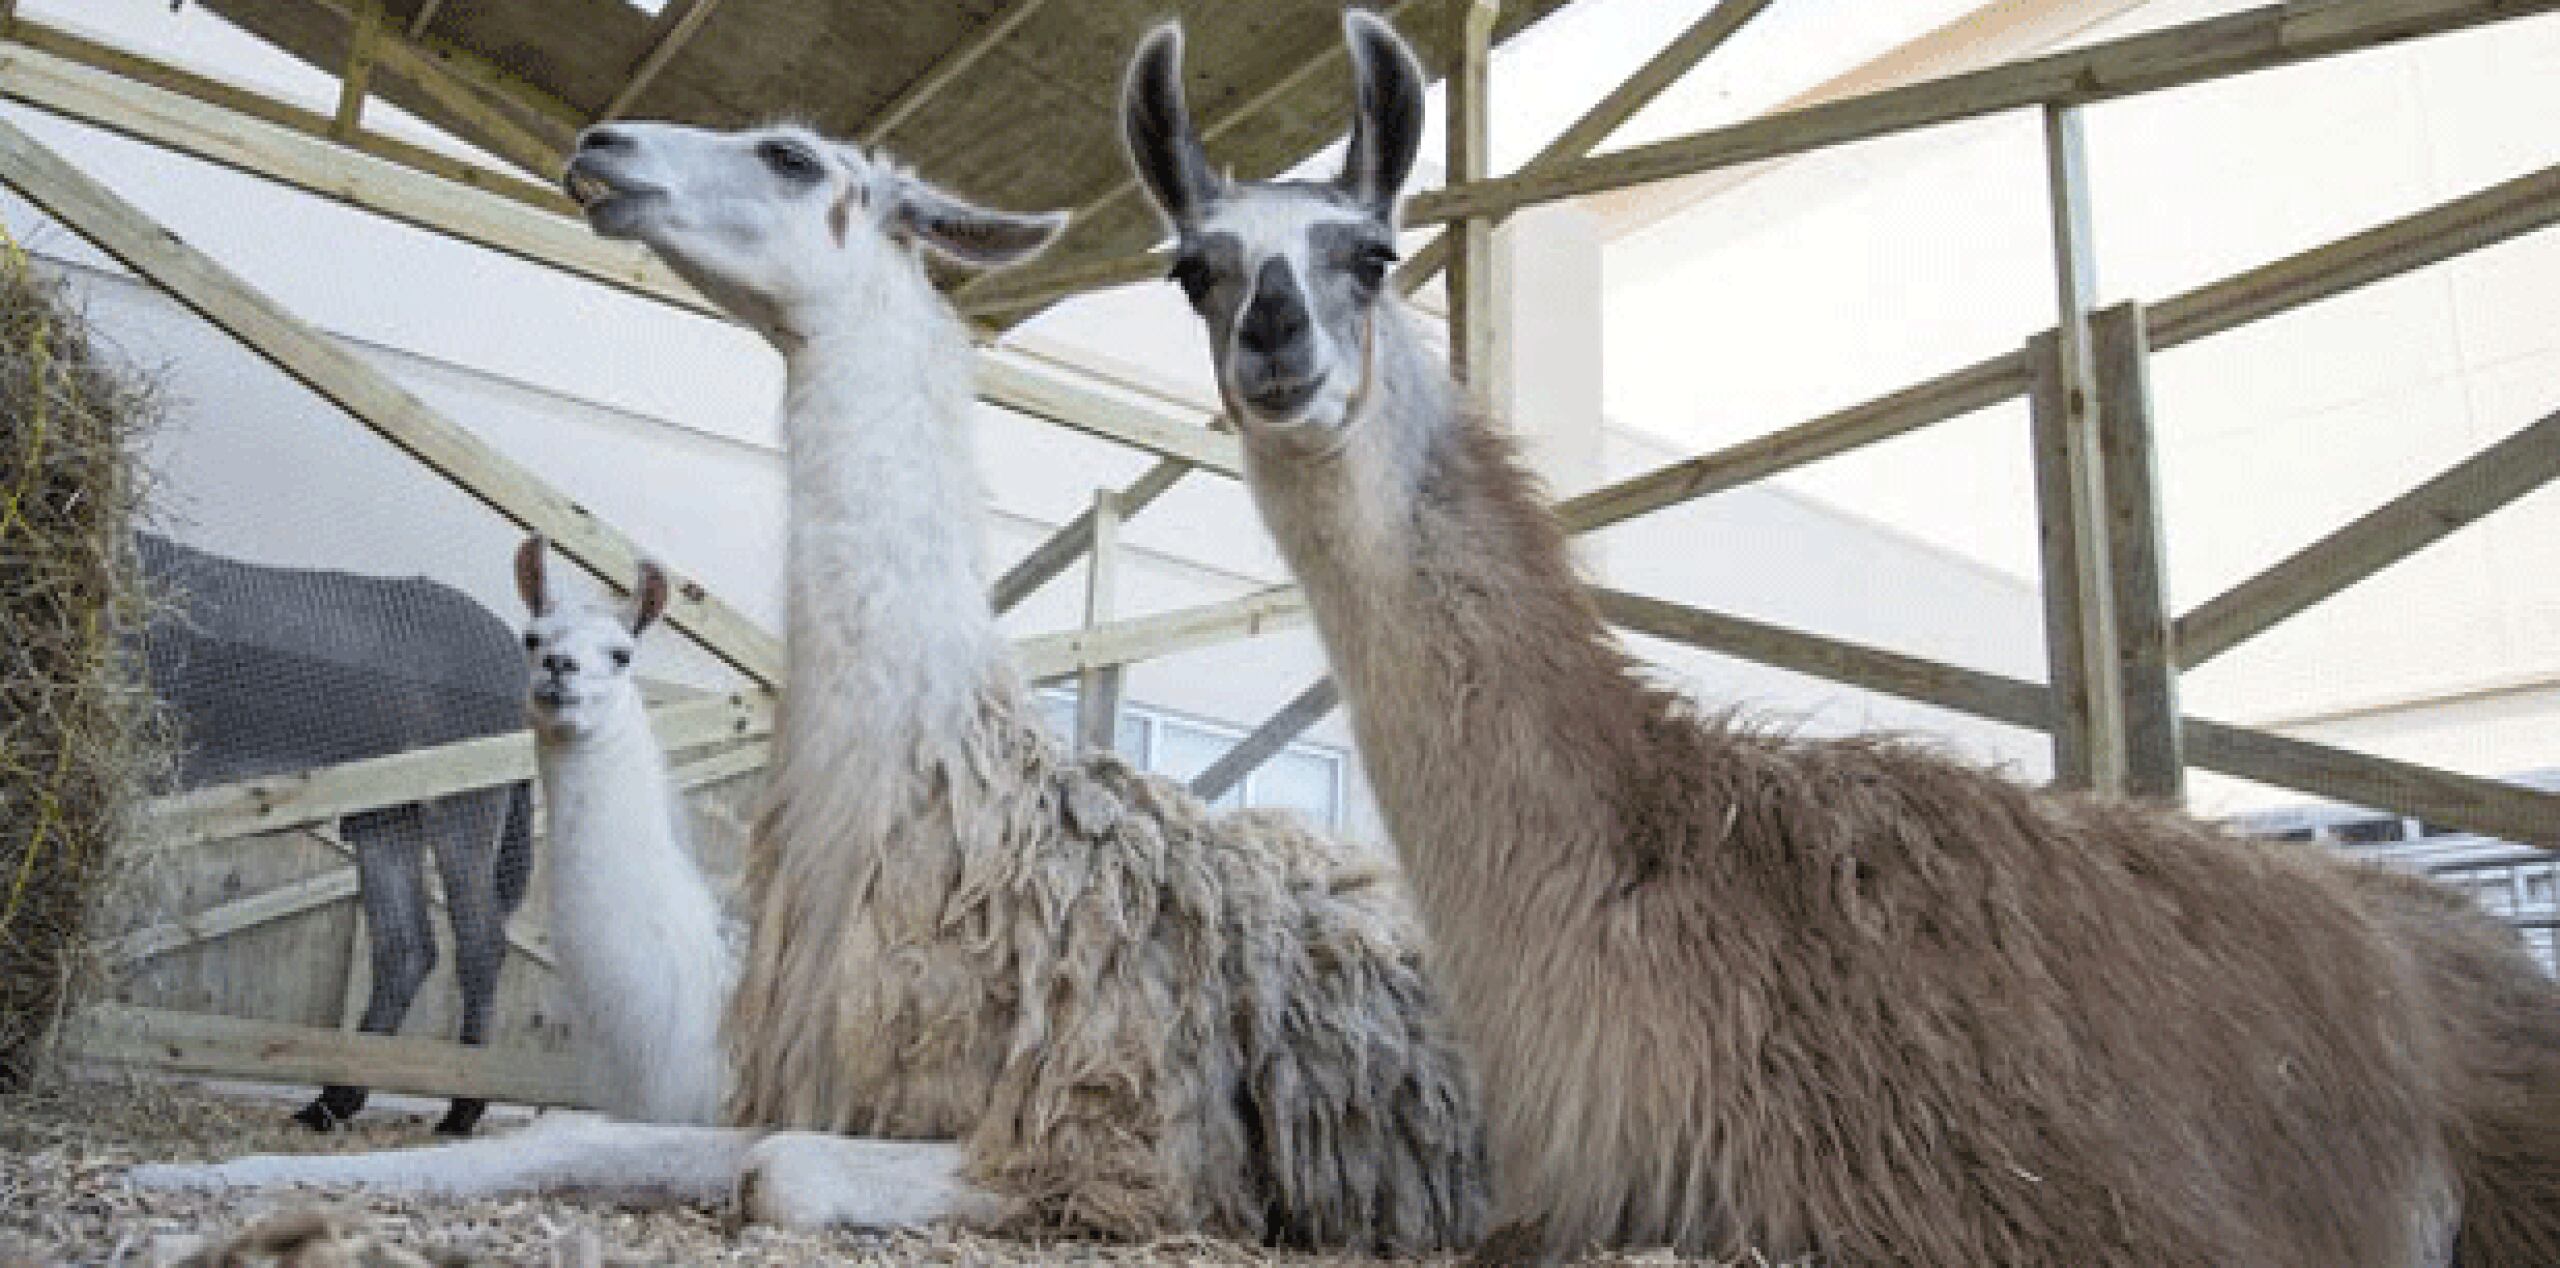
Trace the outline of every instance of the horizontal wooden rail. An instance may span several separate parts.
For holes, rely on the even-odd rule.
[[[2560,413],[2553,413],[2199,605],[2176,623],[2175,653],[2183,669],[2200,665],[2560,477]]]
[[[1216,760],[1191,781],[1189,790],[1205,800],[1215,800],[1242,782],[1254,770],[1287,747],[1299,735],[1330,714],[1340,701],[1339,685],[1329,676],[1318,679]]]
[[[357,868],[342,866],[270,888],[184,916],[146,926],[106,940],[100,949],[109,965],[121,966],[155,957],[355,897],[361,891]]]
[[[977,367],[977,385],[982,398],[989,403],[1077,431],[1231,477],[1240,477],[1242,470],[1241,446],[1235,436],[1209,429],[1207,415],[1187,417],[1098,392],[1049,373],[1033,370],[997,356],[982,356]]]
[[[413,1095],[480,1098],[527,1105],[574,1106],[588,1102],[584,1078],[576,1062],[568,1056],[363,1033],[124,1005],[98,1005],[70,1017],[60,1038],[62,1054],[73,1060],[193,1075],[289,1084],[348,1084]]]
[[[2030,107],[2089,104],[2255,72],[2413,38],[2559,10],[2560,0],[2296,0],[1791,111],[1549,168],[1429,191],[1407,200],[1407,224],[1437,223],[1661,181]]]
[[[2524,844],[2560,849],[2560,795],[2191,717],[2183,720],[2182,739],[2191,763],[2237,777],[2354,804],[2416,815],[2434,823]],[[2045,729],[2051,716],[2051,692],[2044,685],[1616,591],[1594,590],[1603,612],[1614,624],[1662,639],[2028,729]]]
[[[2147,308],[2147,339],[2155,352],[2168,350],[2467,254],[2560,223],[2560,166],[2555,164],[2196,288]]]
[[[113,937],[106,942],[104,953],[110,964],[122,964],[150,958],[357,896],[360,891],[359,872],[349,865]],[[688,791],[752,771],[770,763],[771,743],[760,740],[737,744],[671,770],[670,780],[678,791]],[[506,931],[509,945],[546,969],[557,969],[545,935],[527,927],[521,912]],[[339,855],[352,861],[357,851],[337,832],[324,825],[310,825],[307,830]],[[441,910],[448,905],[440,880],[430,873],[426,890],[431,904]],[[536,833],[537,850],[544,834]]]
[[[1307,617],[1306,601],[1296,586],[1277,586],[1234,599],[1091,627],[1030,637],[1013,644],[1021,673],[1038,682],[1090,669],[1105,668],[1227,642],[1301,624]]]
[[[154,800],[144,808],[157,843],[180,846],[332,820],[349,813],[530,779],[535,773],[533,739],[529,732],[514,732],[311,770],[200,789]],[[773,724],[772,695],[756,692],[661,705],[651,711],[652,722],[663,748],[674,751],[730,739],[745,739],[769,733]]]

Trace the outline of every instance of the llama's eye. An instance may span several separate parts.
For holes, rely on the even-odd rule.
[[[627,648],[614,648],[609,655],[616,668],[627,668],[632,660],[632,651]]]
[[[1392,244],[1373,242],[1356,247],[1347,266],[1352,276],[1364,290],[1374,293],[1383,287],[1388,271],[1401,257]]]
[[[795,181],[813,181],[821,174],[817,159],[801,147],[785,141],[767,141],[758,146],[757,155],[776,174]]]
[[[539,650],[541,643],[541,638],[539,634],[529,631],[523,635],[524,645],[528,651]]]
[[[1189,302],[1197,309],[1205,303],[1212,284],[1211,271],[1207,261],[1197,255],[1186,252],[1176,256],[1168,273],[1169,278],[1182,288]]]

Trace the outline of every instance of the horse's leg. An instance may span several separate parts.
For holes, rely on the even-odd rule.
[[[436,959],[424,877],[421,824],[416,807],[403,807],[348,816],[341,828],[355,854],[371,956],[369,995],[358,1030],[378,1034],[395,1033]],[[362,1086],[330,1085],[293,1118],[316,1131],[330,1131],[362,1109],[368,1094]]]
[[[216,1164],[153,1164],[128,1171],[127,1182],[137,1188],[206,1190],[279,1188],[293,1186],[345,1187],[418,1196],[470,1199],[564,1192],[637,1207],[686,1203],[724,1205],[732,1199],[741,1165],[761,1133],[740,1129],[623,1122],[585,1114],[548,1114],[521,1132],[417,1149],[333,1155],[251,1155]]]
[[[498,899],[496,866],[500,834],[506,825],[508,789],[491,788],[444,798],[421,806],[427,838],[434,852],[443,885],[454,942],[456,975],[461,1000],[460,1043],[471,1046],[485,1045],[506,949],[505,914]],[[435,1129],[440,1135],[469,1136],[487,1107],[484,1098],[456,1097]]]

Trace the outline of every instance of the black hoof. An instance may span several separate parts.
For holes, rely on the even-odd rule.
[[[475,1099],[457,1099],[451,1102],[447,1111],[434,1130],[439,1136],[466,1137],[473,1135],[487,1105],[487,1101]]]
[[[368,1095],[365,1088],[342,1085],[329,1085],[324,1087],[311,1103],[292,1117],[294,1121],[315,1132],[334,1132],[363,1109]]]

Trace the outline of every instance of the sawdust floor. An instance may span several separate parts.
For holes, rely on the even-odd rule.
[[[0,1264],[287,1264],[302,1268],[442,1264],[531,1264],[568,1268],[628,1264],[1257,1265],[1360,1264],[1378,1261],[1290,1255],[1229,1243],[1190,1238],[1146,1246],[1019,1243],[960,1233],[811,1235],[757,1227],[730,1231],[717,1211],[693,1208],[638,1212],[562,1199],[450,1202],[338,1194],[205,1194],[132,1191],[120,1177],[138,1162],[212,1160],[244,1153],[368,1150],[432,1143],[432,1112],[369,1108],[349,1131],[317,1137],[286,1121],[291,1103],[220,1095],[200,1087],[134,1079],[81,1080],[0,1098]],[[1611,1262],[1665,1264],[1668,1258],[1642,1257]]]

